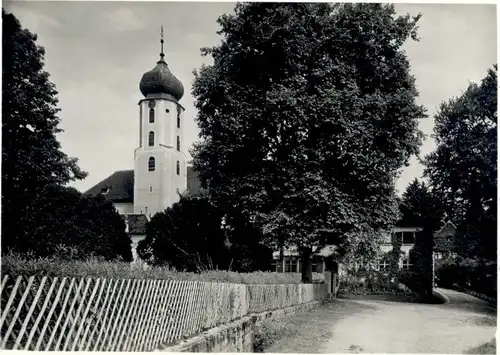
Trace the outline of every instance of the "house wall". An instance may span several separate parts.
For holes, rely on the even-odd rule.
[[[129,214],[134,213],[134,206],[133,202],[117,202],[119,203],[114,203],[114,207],[115,207],[119,214]]]
[[[299,256],[293,256],[287,255],[289,256],[284,256],[283,260],[275,259],[273,262],[273,270],[271,271],[278,272],[302,272],[302,264]],[[311,259],[312,265],[312,273],[323,273],[325,269],[325,262],[323,257],[313,256],[312,261]]]
[[[401,247],[401,251],[406,255],[404,256],[408,256],[411,249],[413,249],[414,245],[414,244],[410,245],[402,245]],[[382,252],[385,253],[386,253],[393,249],[393,246],[391,245],[384,244],[380,246]]]

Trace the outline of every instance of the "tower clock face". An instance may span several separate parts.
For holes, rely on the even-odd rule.
[[[154,108],[155,106],[155,102],[156,101],[153,100],[149,101],[149,105],[148,103],[149,108]]]

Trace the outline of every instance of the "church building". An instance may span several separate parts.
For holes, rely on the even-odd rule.
[[[164,40],[162,35],[160,58],[153,69],[143,74],[139,87],[143,97],[139,102],[139,145],[134,151],[134,169],[117,171],[88,190],[84,194],[93,195],[103,195],[112,202],[118,211],[124,217],[127,227],[127,232],[132,236],[134,259],[136,255],[136,244],[145,236],[145,224],[155,213],[160,212],[178,202],[181,196],[192,196],[198,194],[200,185],[197,175],[187,161],[188,157],[183,147],[183,140],[185,129],[183,124],[184,108],[180,102],[184,93],[184,88],[182,84],[171,72],[164,58],[163,47]]]

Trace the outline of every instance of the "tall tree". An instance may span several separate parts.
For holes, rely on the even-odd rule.
[[[203,140],[194,149],[194,166],[210,196],[219,205],[240,210],[261,227],[267,237],[267,244],[277,249],[289,245],[297,245],[308,255],[312,246],[327,242],[335,242],[348,235],[348,249],[353,250],[363,244],[363,250],[374,250],[381,231],[389,229],[397,217],[394,183],[398,171],[418,149],[421,142],[418,121],[425,116],[424,109],[415,103],[417,93],[402,46],[409,37],[416,39],[417,17],[396,17],[394,6],[377,4],[238,3],[234,14],[221,16],[218,21],[223,38],[221,46],[202,49],[203,54],[212,56],[215,64],[196,70],[193,92],[199,112],[197,118]]]
[[[432,292],[432,270],[434,243],[434,233],[442,226],[442,222],[444,215],[444,209],[440,197],[426,184],[415,179],[408,186],[404,193],[400,204],[401,220],[404,224],[423,228],[417,235],[415,244],[410,253],[410,260],[412,264],[412,281],[413,290],[431,298]]]
[[[472,83],[461,96],[442,103],[435,119],[434,137],[437,143],[437,149],[425,158],[425,173],[434,189],[440,192],[449,214],[458,228],[457,234],[460,245],[459,251],[463,256],[482,257],[496,260],[497,234],[497,66],[487,72],[487,75],[480,84]]]
[[[428,184],[415,178],[407,187],[402,197],[400,204],[401,222],[407,225],[418,226],[430,231],[432,233],[436,232],[442,225],[442,221],[445,213],[443,204],[441,200],[441,196],[434,192]]]
[[[20,223],[26,208],[34,199],[37,193],[46,186],[54,183],[63,184],[75,179],[82,179],[87,175],[77,167],[77,159],[69,157],[61,151],[61,147],[55,136],[60,132],[57,102],[57,92],[54,85],[49,79],[49,75],[44,69],[44,49],[36,44],[37,36],[28,30],[23,28],[16,17],[2,10],[3,27],[2,110],[2,250],[22,244],[19,238],[23,233],[24,227]]]

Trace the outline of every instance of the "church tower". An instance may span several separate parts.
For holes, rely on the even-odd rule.
[[[183,149],[183,115],[184,109],[179,102],[184,93],[183,85],[170,71],[164,58],[163,45],[163,28],[162,26],[160,59],[155,68],[143,74],[139,87],[144,97],[139,103],[139,146],[134,153],[134,213],[153,215],[164,210],[179,200],[179,194],[184,192],[187,188],[186,165],[186,156]]]

